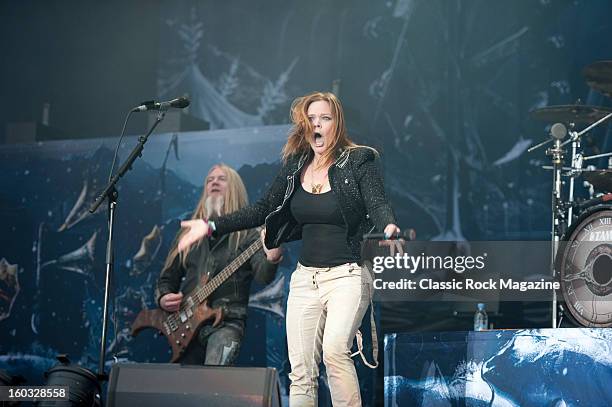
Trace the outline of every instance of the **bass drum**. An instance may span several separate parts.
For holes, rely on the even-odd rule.
[[[556,269],[561,285],[561,290],[566,307],[572,318],[580,325],[587,327],[612,327],[612,204],[600,204],[587,209],[582,213],[562,238],[560,243],[556,261]]]

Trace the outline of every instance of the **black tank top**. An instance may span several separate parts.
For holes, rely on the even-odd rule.
[[[332,267],[337,265],[360,261],[352,253],[347,243],[346,237],[347,229],[335,197],[332,191],[320,194],[312,194],[305,191],[300,183],[298,182],[290,204],[290,208],[293,216],[302,227],[302,248],[299,261],[302,265],[314,267]]]

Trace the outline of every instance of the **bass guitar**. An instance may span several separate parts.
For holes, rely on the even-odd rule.
[[[132,324],[131,331],[132,336],[136,336],[141,330],[150,328],[158,330],[166,337],[172,349],[171,363],[177,362],[181,357],[203,325],[208,320],[213,319],[212,326],[217,326],[223,319],[222,308],[211,308],[208,304],[208,299],[211,294],[262,247],[262,239],[258,239],[209,281],[208,275],[203,276],[199,285],[181,302],[180,309],[175,312],[168,312],[161,309],[145,309],[140,312]]]

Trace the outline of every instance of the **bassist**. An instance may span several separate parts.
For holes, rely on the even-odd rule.
[[[204,325],[180,360],[184,364],[231,365],[236,359],[244,333],[250,287],[253,277],[258,283],[267,284],[274,279],[278,264],[282,259],[282,248],[267,250],[264,244],[264,251],[258,251],[229,278],[215,290],[209,298],[210,307],[222,309],[223,317],[221,323],[214,327],[210,324]],[[156,299],[159,306],[165,311],[174,312],[178,310],[185,294],[193,290],[204,276],[213,277],[257,239],[262,238],[264,234],[252,229],[212,238],[192,247],[186,255],[179,254],[176,245],[182,234],[178,233],[157,282]],[[241,178],[235,170],[223,164],[219,164],[212,167],[206,178],[203,193],[191,219],[210,219],[239,210],[248,204],[247,193]]]

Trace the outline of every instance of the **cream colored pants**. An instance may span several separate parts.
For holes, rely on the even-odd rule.
[[[353,407],[361,406],[360,390],[357,375],[350,352],[356,332],[370,303],[372,288],[372,282],[369,272],[355,263],[346,264],[330,268],[307,267],[298,263],[297,270],[292,274],[287,307],[286,323],[289,358],[291,366],[290,407],[317,407],[317,399],[319,368],[322,353],[327,373],[331,396],[334,407],[349,406]]]

